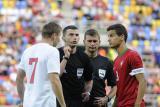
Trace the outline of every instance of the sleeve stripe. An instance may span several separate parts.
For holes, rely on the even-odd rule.
[[[132,76],[136,75],[137,74],[144,73],[144,68],[140,68],[132,70],[131,74],[130,72],[129,74]]]

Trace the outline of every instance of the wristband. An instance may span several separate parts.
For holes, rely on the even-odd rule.
[[[63,59],[67,60],[68,62],[69,58],[65,56],[64,56],[63,55]]]
[[[109,96],[105,96],[107,97],[107,102],[110,102],[111,98]]]

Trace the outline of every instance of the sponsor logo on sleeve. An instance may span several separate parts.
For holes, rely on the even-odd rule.
[[[105,77],[106,71],[107,70],[99,69],[99,77],[102,79]]]
[[[81,68],[77,68],[77,77],[80,79],[81,78],[83,74],[83,70],[85,69]]]

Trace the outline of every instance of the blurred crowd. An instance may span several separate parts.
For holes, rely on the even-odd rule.
[[[143,59],[146,70],[146,78],[148,82],[147,94],[146,96],[147,104],[153,107],[160,107],[160,43],[160,0],[1,0],[0,3],[0,105],[7,105],[16,104],[20,102],[19,98],[17,94],[15,81],[16,77],[17,63],[18,65],[21,55],[26,48],[35,43],[38,42],[41,37],[41,28],[43,24],[51,20],[55,20],[59,23],[64,27],[70,24],[74,24],[78,26],[82,34],[88,27],[99,29],[100,34],[105,35],[106,31],[106,27],[111,24],[119,22],[127,26],[128,34],[128,45],[132,48],[136,49],[141,55]],[[114,59],[115,55],[115,51],[111,49],[107,48],[107,50],[101,50],[102,54]]]

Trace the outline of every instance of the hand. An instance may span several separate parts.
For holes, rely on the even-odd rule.
[[[84,102],[89,101],[90,93],[89,92],[85,92],[81,94],[83,95],[82,96],[83,100],[82,101]]]
[[[69,58],[70,56],[71,50],[73,50],[69,47],[71,46],[65,46],[63,49],[65,55],[64,56]]]
[[[101,106],[107,104],[108,100],[108,97],[104,96],[106,97],[95,97],[96,100],[93,102],[93,104]]]

